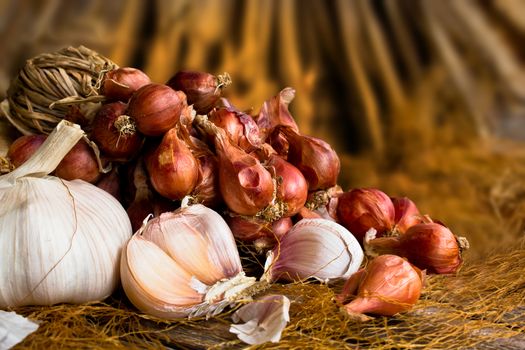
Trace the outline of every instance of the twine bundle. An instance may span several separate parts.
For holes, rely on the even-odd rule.
[[[105,98],[99,94],[101,81],[105,72],[118,67],[114,62],[92,50],[80,45],[79,47],[68,47],[53,53],[45,53],[28,60],[22,69],[12,82],[7,93],[7,99],[3,101],[1,107],[7,119],[23,134],[43,133],[48,134],[60,121],[66,117],[72,105],[77,105],[81,114],[89,120]]]

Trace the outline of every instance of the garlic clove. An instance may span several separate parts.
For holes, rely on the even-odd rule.
[[[269,252],[265,265],[265,272],[262,279],[271,282],[281,279],[282,280],[294,281],[312,278],[328,282],[335,279],[346,278],[358,270],[364,255],[360,245],[352,234],[342,226],[330,220],[314,218],[315,219],[303,219],[294,225],[290,231],[284,236],[276,248]]]
[[[9,312],[0,310],[0,349],[10,349],[20,342],[30,334],[38,330],[39,324],[14,312]]]
[[[230,229],[224,220],[219,214],[203,205],[196,204],[191,206],[183,208],[171,213],[165,213],[147,223],[142,233],[145,238],[155,243],[180,264],[183,268],[200,281],[212,286],[218,280],[235,276],[243,270],[233,236]]]
[[[203,301],[203,296],[190,286],[192,276],[163,251],[153,243],[145,239],[139,234],[135,234],[123,250],[121,261],[121,273],[123,286],[130,301],[140,310],[159,317],[186,317],[189,313],[187,306],[199,304]]]
[[[191,317],[205,315],[209,317],[221,312],[224,308],[236,302],[248,298],[257,287],[249,288],[256,284],[255,278],[245,276],[232,234],[222,217],[212,210],[200,204],[182,208],[172,213],[166,213],[148,222],[133,236],[124,251],[121,262],[122,284],[128,297],[137,308],[146,313],[165,318]]]
[[[280,341],[281,335],[283,330],[290,319],[289,314],[290,301],[286,296],[280,295],[267,295],[245,305],[235,312],[232,316],[233,322],[238,323],[243,320],[246,323],[240,324],[235,324],[230,327],[230,332],[236,334],[240,340],[251,345],[258,345],[269,341],[276,343]]]

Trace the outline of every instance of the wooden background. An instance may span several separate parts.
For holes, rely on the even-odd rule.
[[[525,138],[525,40],[525,0],[462,1],[412,0],[373,1],[365,0],[274,0],[268,1],[246,0],[115,0],[111,1],[93,0],[0,0],[0,38],[2,53],[0,64],[0,97],[4,96],[10,80],[29,57],[68,46],[84,45],[109,57],[121,66],[132,66],[143,69],[154,81],[165,82],[179,69],[195,69],[216,73],[229,72],[234,82],[225,92],[237,107],[257,112],[263,102],[286,86],[294,87],[298,93],[290,108],[303,133],[320,137],[331,143],[341,156],[343,165],[340,182],[345,189],[354,186],[377,186],[393,195],[409,195],[425,212],[434,213],[464,235],[478,235],[489,241],[473,245],[478,247],[501,241],[502,236],[522,236],[525,228],[525,186],[519,182],[524,172],[515,167],[517,150],[521,152]]]

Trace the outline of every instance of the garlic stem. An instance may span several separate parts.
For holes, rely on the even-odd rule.
[[[38,150],[24,163],[19,167],[7,174],[2,176],[0,183],[0,188],[4,188],[13,186],[17,179],[25,176],[42,177],[47,175],[53,172],[63,158],[82,137],[84,133],[79,125],[71,123],[63,119],[56,127]]]

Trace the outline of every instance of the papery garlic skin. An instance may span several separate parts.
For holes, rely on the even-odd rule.
[[[335,279],[346,278],[357,271],[362,262],[364,255],[363,251],[354,236],[342,226],[330,220],[315,218],[311,219],[303,219],[296,223],[275,248],[269,252],[265,265],[265,272],[263,279],[272,282],[277,280],[298,281],[313,278],[328,282]]]
[[[280,340],[282,332],[286,325],[290,321],[289,315],[290,301],[286,296],[280,295],[266,295],[252,302],[243,306],[232,315],[232,319],[236,324],[231,325],[230,330],[231,333],[237,334],[238,338],[244,342],[251,345],[258,345],[270,341],[277,344]],[[240,325],[239,321],[246,322]]]
[[[170,319],[205,315],[211,317],[238,299],[244,298],[243,292],[255,283],[255,277],[245,277],[233,235],[223,218],[216,212],[200,204],[190,206],[182,208],[174,212],[165,213],[149,221],[129,240],[122,255],[121,264],[122,285],[130,301],[141,311],[154,316]]]
[[[125,211],[118,201],[105,191],[81,180],[68,181],[47,175],[58,163],[65,153],[76,143],[83,133],[78,127],[72,127],[70,123],[61,122],[35,154],[26,162],[12,172],[0,177],[0,199],[2,203],[0,220],[0,280],[2,284],[0,291],[0,308],[28,305],[49,305],[62,302],[77,303],[100,300],[110,295],[117,286],[119,279],[118,263],[121,249],[131,234],[131,225]]]

